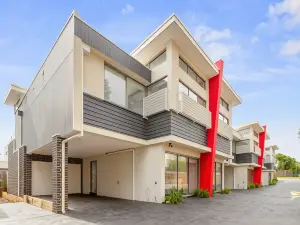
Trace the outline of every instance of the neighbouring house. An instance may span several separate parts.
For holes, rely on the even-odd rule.
[[[253,122],[248,124],[241,126],[235,129],[233,133],[232,150],[232,158],[227,163],[225,167],[225,187],[232,189],[247,189],[249,183],[262,184],[262,173],[264,154],[264,149],[265,141],[270,138],[266,131],[266,126],[262,126],[257,122]]]
[[[268,185],[270,181],[271,181],[274,179],[276,172],[276,166],[277,164],[276,155],[275,151],[279,150],[279,147],[277,145],[273,145],[265,148],[264,168],[263,171],[263,185]]]
[[[213,191],[219,191],[230,182],[233,188],[240,188],[242,178],[238,178],[234,185],[234,173],[247,179],[249,170],[259,166],[257,159],[260,153],[254,141],[258,142],[258,136],[266,131],[256,123],[235,131],[232,127],[232,108],[242,101],[223,76],[224,61],[212,62],[190,34],[176,15],[172,15],[150,35],[129,55],[90,26],[74,11],[71,15],[28,90],[12,84],[4,103],[13,107],[15,115],[15,144],[8,147],[8,192],[19,196],[26,195],[38,196],[51,194],[54,212],[63,213],[68,207],[68,194],[87,194],[142,201],[161,203],[171,187],[182,189],[186,195],[190,194],[197,188],[208,189],[211,196]]]
[[[7,187],[7,179],[8,163],[8,146],[6,146],[2,154],[0,154],[0,190],[6,189]],[[11,144],[10,142],[9,145]]]

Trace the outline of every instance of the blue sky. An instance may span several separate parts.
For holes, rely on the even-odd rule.
[[[223,58],[225,65],[225,76],[243,100],[243,104],[235,108],[233,112],[233,122],[235,126],[253,121],[259,121],[262,125],[266,124],[271,140],[266,144],[278,144],[281,152],[296,157],[300,162],[300,142],[297,138],[297,131],[300,127],[300,25],[300,0],[219,0],[151,1],[108,1],[104,0],[92,1],[50,1],[46,4],[42,1],[27,0],[21,1],[1,1],[0,16],[0,94],[4,100],[10,84],[14,83],[21,86],[28,87],[64,25],[72,10],[76,9],[84,20],[109,39],[128,52],[132,50],[173,12],[179,17],[202,47],[214,61]],[[14,132],[14,120],[12,108],[0,103],[0,147],[5,146]]]

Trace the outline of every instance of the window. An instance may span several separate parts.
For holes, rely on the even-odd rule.
[[[221,114],[219,114],[219,119],[225,123],[229,125],[229,119],[224,116]]]
[[[143,110],[143,99],[145,96],[145,87],[132,79],[123,75],[123,74],[108,66],[105,66],[104,94],[104,99],[108,101],[112,102],[123,107],[125,107],[132,111],[137,113],[142,114]]]
[[[143,110],[143,99],[145,96],[145,87],[142,85],[129,78],[127,78],[127,99],[128,109],[129,109],[134,112],[142,114]]]
[[[147,66],[149,69],[153,69],[160,65],[161,64],[166,61],[166,51],[164,51],[164,52],[155,57]]]
[[[255,140],[254,143],[254,145],[258,146],[258,144]]]
[[[152,84],[147,88],[148,92],[148,95],[150,95],[156,92],[165,88],[167,88],[167,79],[168,79],[166,76],[165,78],[156,82]]]
[[[258,133],[255,131],[253,131],[254,136],[258,138]]]
[[[203,88],[206,89],[205,82],[205,80],[200,77],[184,60],[180,57],[179,58],[179,67],[184,71],[194,80]]]
[[[169,153],[165,153],[165,193],[167,194],[170,189],[174,187],[179,190],[179,189],[183,189],[185,194],[189,193],[193,193],[193,192],[198,186],[198,173],[199,169],[198,164],[198,160],[193,158],[191,158],[184,156],[177,155]]]
[[[183,83],[179,82],[179,93],[183,93],[190,97],[192,99],[196,102],[197,102],[203,106],[206,107],[206,101],[192,91],[186,86]],[[179,100],[181,100],[180,98]]]
[[[174,187],[177,189],[177,156],[172,154],[166,153],[165,156],[165,190],[168,190]]]
[[[105,72],[104,91],[104,98],[105,100],[113,102],[124,107],[126,107],[126,80],[125,76],[124,76],[115,70],[109,67],[105,66]]]
[[[222,97],[220,100],[220,104],[225,108],[226,108],[228,112],[229,110],[229,105]]]

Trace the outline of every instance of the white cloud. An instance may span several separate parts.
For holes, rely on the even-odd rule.
[[[240,46],[233,43],[232,42],[232,34],[231,30],[227,28],[225,29],[218,30],[208,26],[202,25],[198,25],[200,26],[196,26],[195,30],[194,35],[195,40],[200,44],[212,59],[213,60],[218,60],[222,58],[230,59],[232,54],[239,50]]]
[[[135,8],[131,5],[127,3],[123,9],[122,8],[121,12],[123,15],[129,14],[134,12]]]
[[[254,44],[258,42],[259,40],[260,39],[256,36],[253,36],[251,39],[251,43]]]
[[[202,41],[207,42],[217,41],[219,40],[230,39],[232,35],[230,30],[229,29],[217,30],[211,28],[211,27],[201,25],[196,27],[194,36],[197,41],[200,42]]]
[[[282,47],[280,53],[282,55],[296,55],[300,53],[300,40],[288,40]]]
[[[221,58],[223,58],[230,59],[233,53],[234,53],[240,50],[240,46],[234,44],[230,44],[218,42],[211,42],[204,47],[208,54],[213,60],[217,60]]]
[[[298,0],[284,0],[281,2],[269,5],[268,14],[269,18],[282,20],[287,27],[291,28],[295,26],[300,24],[300,1]]]

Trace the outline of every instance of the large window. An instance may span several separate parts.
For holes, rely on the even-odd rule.
[[[145,96],[145,87],[137,82],[130,78],[125,76],[116,70],[108,66],[105,66],[104,94],[104,99],[106,100],[127,108],[132,111],[137,113],[142,114],[143,110],[143,99]]]
[[[192,193],[198,186],[198,160],[193,158],[191,158],[184,156],[177,155],[169,153],[165,153],[165,193],[167,194],[170,189],[174,187],[179,190],[183,189],[183,190],[185,194]]]
[[[151,62],[147,64],[147,66],[149,69],[153,69],[160,65],[161,64],[166,61],[166,51],[163,52],[154,58]]]
[[[255,131],[253,131],[254,136],[258,138],[258,133]]]
[[[179,82],[179,93],[185,93],[187,95],[196,102],[197,102],[203,106],[206,107],[206,101],[192,91],[186,86],[183,83]],[[179,100],[181,100],[180,98]]]
[[[179,67],[183,70],[194,80],[203,88],[206,89],[205,80],[200,77],[180,56],[179,58]]]
[[[147,88],[148,92],[148,95],[150,95],[165,88],[167,88],[167,81],[168,77],[166,77],[152,84]]]
[[[225,123],[229,125],[229,119],[224,116],[221,114],[219,114],[219,119]]]
[[[225,108],[226,108],[228,112],[229,110],[229,105],[222,97],[220,100],[220,104]]]

